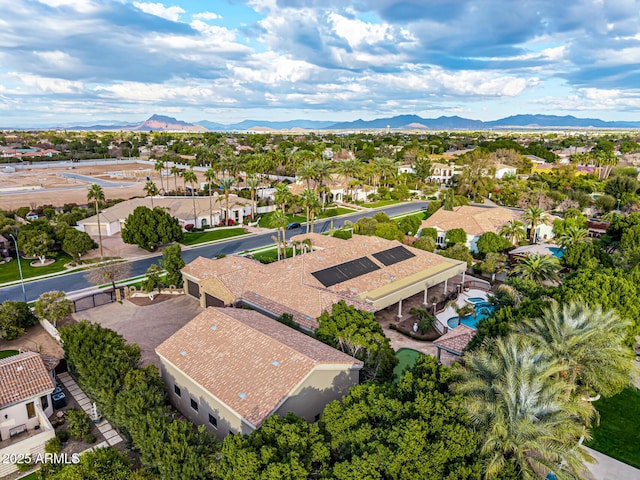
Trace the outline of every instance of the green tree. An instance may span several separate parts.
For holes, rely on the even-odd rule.
[[[0,340],[15,340],[24,334],[25,328],[33,325],[37,322],[37,318],[26,303],[22,302],[5,301],[0,304]]]
[[[275,186],[274,199],[275,203],[281,207],[281,212],[286,215],[286,205],[294,198],[288,188],[288,185],[284,183],[280,183]]]
[[[219,186],[223,191],[225,198],[225,215],[224,224],[229,225],[230,216],[229,203],[229,198],[231,190],[236,182],[234,178],[230,177],[224,177],[219,180]]]
[[[98,231],[100,252],[100,258],[103,259],[104,258],[101,232],[100,217],[100,202],[105,202],[105,196],[102,187],[94,183],[89,188],[87,196],[87,200],[89,201],[93,200],[95,203],[95,209],[98,227]]]
[[[621,199],[626,194],[634,194],[639,188],[638,182],[635,178],[627,176],[614,176],[608,180],[605,184],[604,192],[609,195],[613,196],[617,199]]]
[[[156,208],[152,210],[143,206],[139,206],[128,216],[122,229],[122,238],[125,243],[134,244],[149,251],[154,250],[157,246],[181,240],[183,235],[182,230],[177,219],[172,216],[161,208]]]
[[[561,374],[568,382],[571,388],[585,387],[588,392],[591,387],[606,397],[616,395],[629,385],[632,366],[633,352],[623,343],[625,339],[630,323],[619,318],[612,310],[603,311],[600,306],[590,306],[582,302],[573,302],[561,305],[552,302],[549,308],[545,308],[541,317],[533,319],[524,319],[520,322],[518,331],[531,340],[534,345],[549,358],[558,362],[562,368]]]
[[[542,284],[549,281],[556,282],[560,280],[558,273],[561,267],[559,259],[551,255],[543,255],[531,254],[521,259],[512,271],[512,275],[519,275],[522,279],[532,280],[538,284]]]
[[[469,268],[472,265],[473,259],[469,249],[465,244],[457,243],[444,250],[439,251],[439,254],[445,257],[467,262],[466,263]]]
[[[107,283],[111,283],[113,289],[115,290],[115,282],[121,280],[131,277],[131,263],[120,261],[101,262],[97,267],[90,270],[85,277],[88,281],[97,286]]]
[[[434,252],[437,246],[435,241],[432,237],[428,236],[422,236],[416,240],[412,245],[415,248],[431,252]]]
[[[65,411],[65,417],[68,424],[68,429],[70,434],[77,439],[81,440],[91,432],[91,421],[88,415],[82,409],[69,409]]]
[[[421,229],[420,234],[420,238],[425,237],[429,237],[433,239],[435,243],[436,242],[438,237],[438,232],[436,228],[430,227],[425,228]]]
[[[306,219],[306,233],[309,233],[311,225],[310,220],[310,215],[312,210],[314,211],[320,207],[320,203],[315,192],[313,190],[306,188],[302,193],[300,197],[301,203],[305,207]]]
[[[580,475],[589,456],[578,443],[581,437],[590,438],[585,426],[590,424],[593,407],[587,402],[568,400],[566,396],[568,384],[557,376],[562,367],[540,354],[534,346],[511,337],[497,340],[491,352],[483,350],[467,354],[461,380],[454,389],[464,395],[463,401],[473,423],[485,433],[480,451],[488,456],[485,466],[485,478],[495,478],[509,463],[514,463],[524,479],[542,478],[551,470],[560,478],[572,478],[568,474]]]
[[[151,206],[152,210],[154,208],[153,201],[153,197],[158,195],[159,191],[157,187],[153,181],[152,180],[148,180],[145,184],[144,188],[143,188],[147,196],[149,196],[151,201]]]
[[[388,381],[394,378],[393,370],[398,361],[390,344],[372,313],[359,310],[341,300],[332,306],[331,314],[325,311],[318,319],[319,326],[316,332],[316,336],[319,340],[352,356],[364,362],[364,368],[360,371],[361,381]]]
[[[452,246],[456,244],[460,244],[464,245],[467,241],[467,235],[463,228],[456,228],[450,230],[446,232],[445,237],[445,241],[448,247]]]
[[[522,220],[527,223],[530,229],[530,239],[532,243],[536,241],[536,229],[539,225],[546,224],[548,225],[550,222],[550,217],[546,211],[541,208],[535,207],[531,207],[526,209],[521,216]]]
[[[398,226],[395,222],[386,222],[382,223],[377,223],[374,235],[378,237],[384,238],[388,240],[397,240],[403,242],[405,236]]]
[[[421,223],[421,219],[415,215],[411,215],[403,218],[398,222],[398,226],[403,233],[407,235],[416,235],[420,227]]]
[[[601,195],[596,198],[595,203],[596,208],[601,212],[610,212],[616,207],[617,203],[616,198],[610,195]]]
[[[183,282],[182,278],[181,269],[186,265],[182,257],[180,244],[175,244],[164,249],[162,253],[163,257],[162,266],[166,272],[166,283],[169,285],[174,285],[181,288]]]
[[[35,304],[35,313],[38,318],[49,320],[55,327],[59,321],[72,314],[75,310],[73,301],[67,299],[65,293],[61,291],[52,291],[41,294]]]
[[[511,220],[503,225],[500,230],[499,234],[506,238],[513,245],[517,244],[526,238],[526,231],[523,223],[517,220]]]
[[[163,180],[162,172],[165,167],[165,163],[164,159],[157,159],[155,160],[154,169],[155,171],[159,172],[159,175],[161,183],[161,190],[164,191],[164,187]]]
[[[198,220],[196,204],[195,197],[196,186],[198,180],[196,174],[193,170],[193,168],[185,171],[183,177],[184,183],[190,183],[191,187],[190,186],[192,200],[193,204],[194,220],[194,226],[199,227],[197,220]]]
[[[65,233],[62,245],[62,249],[74,258],[75,262],[79,264],[81,256],[88,252],[91,249],[95,248],[96,244],[86,232],[82,232],[73,228],[69,228]]]
[[[286,227],[289,221],[287,216],[283,212],[275,210],[271,215],[270,219],[270,223],[271,227],[276,229],[277,255],[278,260],[282,259],[281,258],[281,250],[285,259],[286,257]]]
[[[41,264],[44,264],[46,257],[53,254],[52,250],[54,243],[53,238],[47,233],[43,231],[39,231],[27,236],[24,241],[21,242],[21,246],[23,251],[27,256],[39,258]]]
[[[255,222],[256,214],[256,203],[255,199],[257,190],[260,185],[260,179],[256,176],[250,176],[246,178],[246,183],[250,190],[251,200],[251,217]]]
[[[83,453],[80,458],[80,462],[76,464],[57,465],[52,463],[47,463],[42,465],[41,470],[38,472],[40,480],[133,480],[131,464],[127,456],[114,447],[107,448],[98,448],[92,451]]]
[[[482,254],[497,253],[506,250],[511,246],[511,242],[503,237],[493,232],[485,232],[477,240],[476,244],[478,251]]]
[[[557,243],[564,249],[565,249],[572,245],[586,241],[588,237],[588,229],[570,225],[572,226],[567,227],[562,234],[557,237]]]
[[[143,283],[143,287],[147,293],[152,293],[157,287],[160,294],[161,284],[162,284],[161,280],[162,268],[155,264],[151,264],[148,268],[145,274],[147,279]]]

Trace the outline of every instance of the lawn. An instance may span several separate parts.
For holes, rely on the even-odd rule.
[[[360,204],[364,207],[371,208],[377,208],[400,203],[402,202],[399,200],[381,200],[376,202]]]
[[[406,348],[400,348],[395,354],[399,361],[397,365],[394,369],[394,373],[396,380],[399,380],[402,373],[406,368],[411,367],[415,364],[421,352],[412,349]]]
[[[633,388],[627,388],[618,395],[607,398],[602,398],[593,404],[600,414],[600,421],[598,426],[592,429],[593,440],[586,442],[586,446],[640,469],[640,390]]]
[[[259,222],[259,227],[270,228],[274,228],[271,224],[271,218],[274,212],[268,212],[260,217]],[[287,214],[287,218],[288,222],[300,222],[298,223],[306,222],[306,215],[297,215]]]
[[[275,248],[252,254],[252,258],[263,263],[271,263],[277,261],[277,248]],[[287,248],[287,258],[292,257],[293,253],[293,248]]]
[[[343,207],[328,207],[324,212],[320,212],[315,216],[315,221],[352,213],[355,213],[355,210]],[[268,228],[272,228],[270,221],[273,211],[262,215],[259,221],[259,226]],[[299,214],[295,215],[291,214],[287,214],[288,222],[295,222],[304,223],[307,221],[306,214]]]
[[[180,242],[184,245],[189,246],[238,236],[245,235],[248,233],[241,227],[235,228],[215,229],[210,231],[202,232],[185,233],[182,241]]]
[[[0,359],[1,359],[16,355],[20,352],[16,350],[0,350]]]
[[[25,476],[20,478],[19,480],[35,480],[39,478],[38,476],[38,472],[36,471]]]
[[[54,258],[57,260],[50,265],[39,267],[32,267],[29,263],[33,260],[21,259],[20,263],[22,267],[23,277],[26,279],[43,275],[60,272],[65,270],[65,265],[71,262],[72,258],[64,252],[56,252],[56,254],[47,258]],[[15,259],[11,261],[0,265],[0,284],[13,281],[20,280],[18,263]]]

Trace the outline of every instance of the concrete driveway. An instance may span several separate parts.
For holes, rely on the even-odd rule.
[[[203,311],[196,300],[185,295],[181,295],[170,299],[144,306],[137,306],[125,299],[122,304],[116,302],[73,314],[74,318],[79,321],[85,319],[117,332],[125,338],[130,343],[135,342],[140,346],[142,363],[144,365],[153,364],[159,367],[159,361],[154,349],[197,315]]]

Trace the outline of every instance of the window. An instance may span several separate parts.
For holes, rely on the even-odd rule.
[[[217,418],[211,414],[208,415],[209,423],[215,428],[217,428]]]
[[[28,417],[30,420],[30,418],[34,418],[36,415],[34,402],[30,402],[26,404],[26,405]]]
[[[198,411],[198,404],[194,399],[190,399],[191,408],[195,410],[196,411]]]
[[[181,397],[181,388],[174,384],[174,390],[175,394],[179,397]]]
[[[49,407],[49,404],[48,395],[47,395],[40,397],[42,409],[45,410]]]

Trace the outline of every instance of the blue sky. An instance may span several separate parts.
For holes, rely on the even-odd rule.
[[[209,120],[227,124],[246,119],[288,120],[297,118],[342,121],[413,113],[429,118],[448,114],[488,121],[517,113],[541,113],[619,120],[640,120],[640,0],[353,0],[183,0],[168,2],[113,0],[0,0],[0,127],[47,126],[108,120],[140,122],[156,112],[187,121]]]

